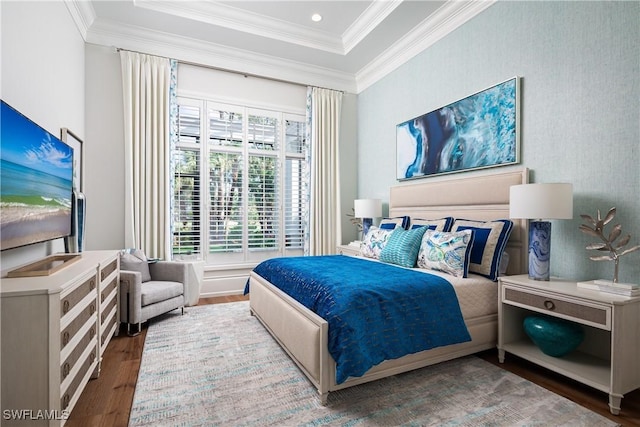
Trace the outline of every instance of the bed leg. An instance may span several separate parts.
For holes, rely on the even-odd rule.
[[[328,392],[324,392],[326,393],[319,393],[320,395],[320,401],[322,406],[327,406],[328,398]]]
[[[501,349],[498,349],[498,357],[499,363],[504,363],[505,357],[505,350]]]

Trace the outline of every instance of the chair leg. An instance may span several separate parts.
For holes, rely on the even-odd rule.
[[[136,326],[137,326],[137,330],[135,333],[131,333],[131,323],[127,323],[127,334],[130,336],[136,336],[140,334],[141,332],[141,323],[137,323]]]

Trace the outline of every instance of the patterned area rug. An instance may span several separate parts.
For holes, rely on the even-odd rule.
[[[374,426],[507,426],[524,425],[609,426],[615,423],[541,387],[473,356],[443,363],[347,389],[330,393],[327,406],[322,406],[315,389],[258,321],[250,315],[248,301],[187,308],[184,315],[168,314],[152,323],[147,334],[129,425],[232,426],[351,425]]]

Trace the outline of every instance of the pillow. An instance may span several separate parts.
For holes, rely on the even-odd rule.
[[[443,217],[445,218],[431,220],[416,218],[417,219],[412,218],[410,228],[417,228],[421,226],[427,226],[431,230],[442,231],[446,232],[450,231],[452,223],[455,220],[451,217]]]
[[[379,259],[381,252],[385,246],[392,232],[392,230],[381,229],[375,226],[372,226],[365,236],[363,241],[360,246],[360,251],[363,256],[376,259]]]
[[[401,217],[387,218],[383,218],[380,223],[379,228],[384,229],[392,230],[399,226],[404,229],[407,229],[410,221],[410,216],[399,216]]]
[[[416,263],[416,259],[420,248],[422,237],[427,229],[425,226],[410,230],[406,230],[402,228],[395,229],[391,234],[387,243],[380,254],[380,261],[410,268],[414,267]]]
[[[151,280],[151,278],[147,259],[143,251],[131,249],[128,249],[121,252],[120,257],[120,269],[129,271],[140,272],[142,277],[142,282],[146,282]]]
[[[428,229],[423,236],[417,260],[418,267],[441,271],[457,277],[461,277],[466,278],[468,275],[470,256],[473,240],[473,230],[463,230],[456,232],[442,232]]]
[[[471,253],[471,257],[469,271],[475,273],[485,276],[496,282],[499,272],[499,264],[505,247],[513,226],[513,222],[509,220],[479,221],[460,219],[456,219],[452,227],[452,231],[459,231],[467,229],[474,231],[474,239]]]

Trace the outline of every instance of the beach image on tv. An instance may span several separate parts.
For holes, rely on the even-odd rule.
[[[0,183],[0,233],[2,250],[67,236],[71,233],[71,213],[73,170],[73,150],[61,141],[2,101],[1,120]]]

